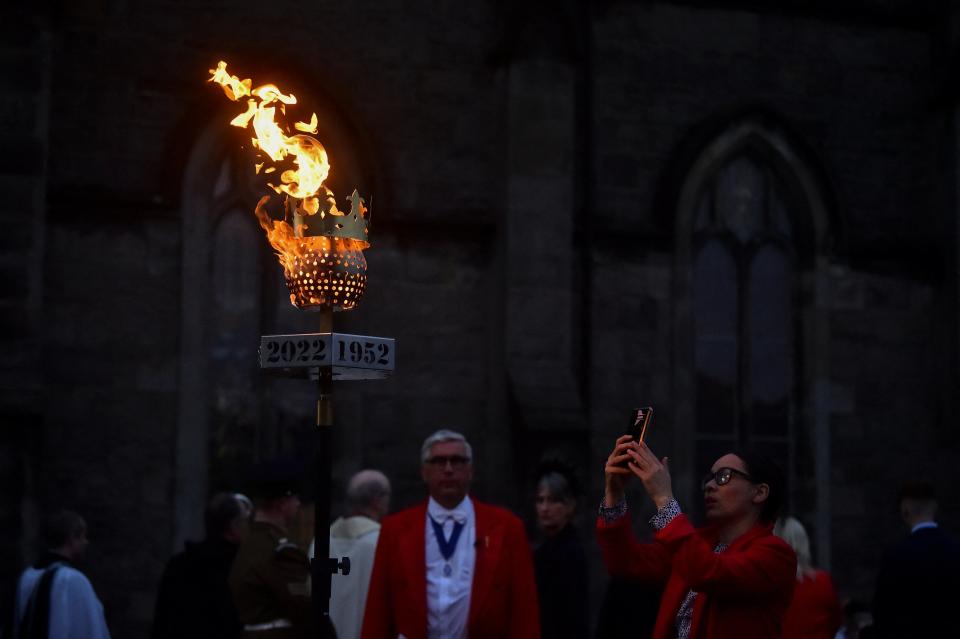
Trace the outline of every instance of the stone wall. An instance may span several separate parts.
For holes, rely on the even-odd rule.
[[[42,479],[38,457],[43,446],[43,404],[49,395],[43,379],[43,363],[46,350],[42,322],[47,184],[46,171],[49,155],[49,120],[52,49],[51,34],[42,20],[35,18],[27,21],[23,30],[7,23],[0,27],[0,69],[10,83],[0,96],[0,213],[0,344],[0,531],[0,622],[5,615],[13,593],[13,577],[20,569],[24,556],[32,556],[33,549],[27,540],[37,535],[39,486]]]
[[[495,224],[499,217],[503,178],[502,77],[485,59],[497,42],[492,8],[481,6],[464,11],[443,5],[385,9],[381,4],[315,7],[306,26],[294,24],[295,4],[225,15],[220,7],[176,7],[143,3],[137,6],[64,7],[54,35],[52,109],[48,120],[55,152],[49,167],[49,214],[45,229],[44,349],[59,355],[45,368],[42,387],[54,400],[42,405],[42,443],[36,453],[41,508],[68,503],[87,516],[92,538],[89,572],[104,601],[115,636],[144,636],[151,618],[155,587],[175,534],[177,441],[182,283],[181,193],[188,154],[202,131],[232,108],[206,80],[206,70],[224,57],[235,71],[325,100],[377,154],[360,159],[375,167],[374,248],[370,251],[371,287],[361,308],[339,319],[338,329],[394,336],[400,341],[399,375],[391,381],[338,387],[335,480],[338,489],[350,471],[366,466],[382,467],[395,481],[398,506],[420,499],[417,459],[421,438],[442,424],[462,429],[483,448],[478,460],[495,458],[502,450],[493,432],[504,420],[486,404],[491,385],[504,377],[489,374],[498,283],[490,280]],[[253,458],[296,452],[310,428],[313,387],[302,382],[264,379],[262,445]],[[478,493],[501,493],[513,481],[479,468]],[[262,77],[280,67],[279,77]]]
[[[587,491],[579,524],[592,559],[594,603],[606,584],[590,529],[604,460],[638,398],[658,407],[652,445],[678,448],[677,417],[688,398],[677,386],[677,195],[690,159],[732,117],[757,112],[782,124],[819,177],[829,201],[829,241],[817,257],[825,268],[826,350],[811,346],[804,356],[822,359],[829,402],[832,567],[842,592],[868,598],[879,551],[900,533],[892,501],[900,480],[921,473],[939,482],[947,505],[958,503],[951,472],[956,463],[956,351],[956,272],[956,203],[937,194],[957,185],[940,148],[946,113],[936,107],[936,52],[930,31],[911,9],[905,24],[824,9],[828,2],[767,12],[695,2],[564,3],[549,15],[488,3],[435,2],[390,4],[375,2],[249,5],[230,14],[219,4],[80,2],[7,19],[0,58],[10,88],[0,98],[0,207],[3,328],[0,455],[0,563],[10,574],[32,557],[38,512],[67,504],[87,516],[92,540],[89,573],[104,602],[114,637],[147,637],[156,582],[179,534],[174,522],[191,520],[178,491],[179,402],[184,395],[183,328],[196,310],[185,303],[185,215],[202,215],[181,199],[190,155],[233,108],[205,79],[219,58],[255,81],[273,80],[338,116],[333,137],[354,143],[347,166],[357,166],[375,196],[368,295],[357,310],[337,317],[337,330],[398,338],[398,374],[387,382],[345,383],[337,389],[334,490],[359,467],[380,467],[392,477],[397,508],[423,498],[416,462],[422,437],[441,425],[462,429],[476,445],[476,495],[504,504],[533,524],[530,472],[540,454],[559,449],[580,464]],[[314,389],[310,383],[264,377],[259,392],[261,426],[251,459],[298,451],[311,427]],[[264,333],[295,325],[312,331],[310,317],[264,311]],[[650,513],[640,494],[632,494],[638,524]],[[947,507],[944,522],[957,529],[956,508]]]
[[[903,534],[896,499],[902,482],[920,477],[935,482],[942,505],[941,523],[954,531],[958,524],[958,491],[950,478],[954,471],[958,438],[948,419],[944,384],[950,384],[949,355],[938,346],[947,339],[940,324],[945,294],[934,283],[863,272],[837,267],[832,274],[834,290],[831,318],[832,437],[833,543],[834,568],[841,588],[862,596],[870,595],[881,551]]]
[[[664,405],[657,415],[659,426],[669,428],[676,403],[685,400],[668,382],[677,357],[671,351],[672,259],[669,253],[677,237],[675,198],[687,147],[703,144],[722,123],[744,113],[773,114],[806,146],[800,150],[821,171],[832,202],[831,243],[824,257],[834,265],[829,320],[830,429],[833,568],[842,591],[868,599],[882,546],[900,534],[894,502],[900,482],[914,473],[940,479],[952,463],[929,458],[932,442],[950,438],[943,393],[951,377],[947,360],[936,350],[945,337],[942,324],[951,322],[941,274],[943,215],[936,189],[943,115],[930,107],[936,87],[929,32],[799,16],[656,4],[637,6],[616,3],[598,12],[594,26],[594,61],[596,200],[593,217],[602,221],[593,266],[596,361],[592,431],[597,440],[594,458],[598,465],[624,418],[612,407],[629,405],[637,397],[651,397]],[[957,499],[949,482],[940,481],[946,499]],[[805,357],[817,357],[816,347],[808,344]],[[631,322],[621,319],[632,307]],[[627,351],[620,345],[636,341]]]

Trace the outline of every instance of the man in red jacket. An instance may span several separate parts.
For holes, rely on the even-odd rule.
[[[426,439],[421,450],[421,474],[430,496],[425,502],[384,518],[376,551],[363,624],[362,639],[504,639],[535,639],[540,637],[537,597],[531,553],[521,520],[507,511],[467,496],[472,474],[472,449],[462,434],[442,429]]]
[[[791,547],[771,533],[784,490],[782,474],[771,460],[752,452],[720,456],[702,482],[709,527],[695,530],[674,498],[666,458],[658,460],[644,442],[636,443],[627,435],[619,438],[605,466],[605,494],[597,524],[597,536],[609,573],[665,587],[653,635],[654,639],[778,639],[781,634],[781,623],[794,589],[797,559]],[[633,536],[624,496],[624,483],[632,475],[639,477],[658,510],[651,523],[657,530],[653,544],[639,544]]]

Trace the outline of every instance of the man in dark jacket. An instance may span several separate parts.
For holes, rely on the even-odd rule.
[[[960,588],[960,542],[940,529],[936,522],[937,502],[932,485],[924,482],[907,483],[901,492],[900,503],[901,516],[911,531],[910,535],[887,552],[880,569],[874,601],[874,625],[872,637],[891,638],[956,636],[956,623],[952,619],[951,611]]]
[[[156,605],[152,635],[153,639],[235,639],[240,637],[242,629],[228,586],[228,576],[239,546],[246,534],[252,509],[252,502],[243,495],[232,493],[219,493],[212,498],[205,512],[206,538],[200,543],[187,542],[185,550],[170,559],[161,580]]]

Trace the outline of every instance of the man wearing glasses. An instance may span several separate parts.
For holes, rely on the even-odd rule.
[[[597,535],[607,569],[612,574],[664,587],[653,639],[723,639],[739,637],[763,639],[780,637],[782,619],[790,601],[796,578],[796,558],[792,548],[771,533],[786,486],[779,468],[766,457],[752,452],[722,455],[701,481],[708,527],[695,530],[674,497],[666,458],[658,459],[644,442],[636,442],[628,435],[619,438],[605,466],[605,493],[597,522]],[[659,511],[650,522],[657,531],[653,544],[639,544],[632,533],[624,493],[625,482],[632,476],[638,477]]]
[[[523,525],[517,517],[501,508],[481,502],[467,495],[473,473],[472,447],[460,433],[441,429],[425,439],[421,451],[421,476],[427,488],[428,500],[384,519],[376,552],[361,636],[365,639],[447,639],[520,638],[540,637],[538,610],[532,559]]]

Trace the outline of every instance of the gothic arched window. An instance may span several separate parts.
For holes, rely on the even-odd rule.
[[[675,349],[677,484],[698,511],[700,507],[698,478],[722,454],[744,447],[755,447],[775,458],[784,468],[791,489],[787,501],[792,512],[810,524],[822,564],[829,565],[829,410],[823,389],[826,384],[829,340],[825,292],[816,282],[825,280],[826,246],[831,231],[823,191],[818,175],[799,157],[784,132],[767,118],[749,117],[731,124],[703,148],[689,169],[680,191],[677,213]]]
[[[694,362],[696,381],[697,467],[707,467],[724,451],[748,445],[766,449],[789,468],[793,465],[792,434],[796,402],[795,391],[795,355],[797,328],[794,321],[796,260],[791,223],[782,200],[782,188],[773,172],[749,153],[730,159],[701,192],[693,233]]]

